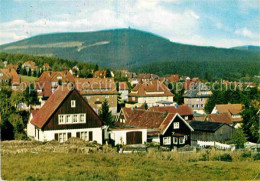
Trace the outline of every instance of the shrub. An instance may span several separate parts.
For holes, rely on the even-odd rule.
[[[218,156],[213,157],[213,160],[226,161],[232,162],[232,158],[230,154],[226,153],[222,154]]]
[[[253,159],[256,160],[260,160],[260,153],[256,153],[258,154],[253,155]]]
[[[251,156],[251,152],[243,152],[241,155],[242,158],[250,158]]]

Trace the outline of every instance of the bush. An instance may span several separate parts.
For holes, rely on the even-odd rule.
[[[260,160],[260,153],[258,153],[254,155],[253,158],[255,160]]]
[[[226,153],[222,154],[218,156],[213,157],[213,160],[226,161],[232,162],[232,158],[230,154]]]
[[[251,156],[251,152],[243,152],[241,155],[242,158],[250,158]]]

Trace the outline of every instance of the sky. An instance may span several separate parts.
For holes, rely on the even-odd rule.
[[[57,32],[80,32],[132,27],[130,28],[151,32],[167,38],[173,42],[205,46],[228,47],[247,45],[255,45],[260,46],[260,0],[0,0],[0,44],[8,43],[30,37],[34,35]]]

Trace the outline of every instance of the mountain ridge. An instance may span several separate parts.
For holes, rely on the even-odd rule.
[[[152,33],[134,29],[118,29],[84,32],[68,32],[50,33],[42,35],[38,35],[14,42],[2,45],[0,45],[0,50],[9,53],[19,53],[54,57],[79,61],[81,62],[94,63],[111,68],[128,68],[144,66],[153,63],[187,61],[205,62],[216,61],[222,63],[222,62],[239,60],[244,61],[257,61],[260,57],[260,53],[257,51],[246,51],[235,48],[220,48],[209,46],[204,46],[190,45],[173,42],[168,39]]]

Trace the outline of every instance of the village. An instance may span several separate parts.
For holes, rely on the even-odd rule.
[[[6,62],[0,72],[1,89],[9,87],[15,92],[22,93],[27,91],[29,97],[34,93],[35,100],[28,102],[21,99],[15,102],[15,106],[18,110],[28,112],[28,120],[20,132],[24,132],[28,140],[33,140],[44,142],[55,140],[61,143],[67,141],[71,138],[79,138],[88,142],[93,142],[103,145],[109,145],[120,148],[121,153],[131,147],[133,151],[143,148],[147,149],[150,145],[157,145],[163,149],[169,151],[184,148],[206,148],[213,147],[224,150],[234,150],[248,147],[256,151],[260,150],[257,140],[248,136],[243,124],[249,124],[247,120],[243,120],[245,105],[241,103],[217,103],[209,105],[215,94],[214,84],[226,88],[230,86],[238,90],[247,89],[259,91],[259,85],[249,82],[231,82],[224,80],[209,83],[197,77],[191,77],[175,74],[163,77],[150,73],[137,73],[126,70],[119,70],[99,69],[98,65],[90,71],[91,75],[85,78],[79,76],[80,70],[78,66],[68,67],[60,71],[52,71],[52,67],[48,63],[38,66],[34,61],[24,61],[20,66]],[[36,77],[33,81],[21,81],[21,75]],[[257,111],[254,116],[260,121],[259,101],[255,100]],[[2,140],[11,140],[3,135],[4,131],[2,129]],[[0,119],[4,116],[0,114]],[[13,139],[22,139],[18,137]]]

